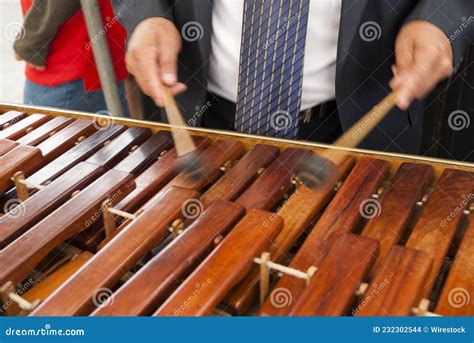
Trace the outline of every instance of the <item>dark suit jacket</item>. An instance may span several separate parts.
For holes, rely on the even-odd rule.
[[[404,23],[415,20],[424,20],[433,23],[446,33],[454,52],[455,69],[460,63],[465,49],[473,40],[474,20],[474,0],[403,0],[393,1],[371,0],[342,0],[342,8],[338,47],[336,79],[336,98],[343,130],[348,128],[379,101],[390,91],[388,83],[392,76],[391,66],[394,62],[394,44],[397,34]],[[177,1],[155,0],[114,0],[116,12],[130,33],[139,22],[147,18],[157,16],[164,17],[172,21],[180,31],[187,22],[198,22],[202,30],[202,37],[194,41],[183,40],[183,48],[179,58],[179,79],[188,85],[188,91],[178,97],[178,101],[187,119],[191,122],[199,122],[199,107],[206,101],[206,88],[211,47],[211,32],[212,0],[185,0]],[[406,113],[395,108],[389,115],[362,144],[363,148],[410,153],[418,153],[421,140],[424,103],[416,101]]]

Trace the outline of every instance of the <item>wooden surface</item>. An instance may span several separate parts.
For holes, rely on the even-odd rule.
[[[28,178],[28,181],[38,184],[42,184],[46,182],[54,179],[71,168],[78,163],[88,158],[104,146],[104,143],[114,138],[126,129],[126,127],[118,125],[114,125],[98,131],[77,145],[72,148]]]
[[[235,160],[242,154],[242,146],[239,142],[219,140],[210,146],[204,151],[200,155],[203,165],[202,176],[197,178],[190,178],[186,171],[181,172],[166,185],[164,189],[172,186],[176,186],[189,189],[199,190],[215,181],[222,173],[220,169],[226,162]]]
[[[96,164],[105,167],[106,169],[110,169],[130,153],[131,148],[142,143],[151,135],[151,131],[144,128],[132,127],[127,129],[122,133],[116,137],[108,144],[102,148],[93,155],[87,159],[87,162]]]
[[[43,157],[40,150],[38,148],[24,145],[19,145],[14,148],[2,156],[0,156],[0,194],[6,191],[8,187],[12,185],[11,177],[17,172],[21,171],[28,175],[39,168],[43,162]]]
[[[223,200],[234,201],[258,176],[262,168],[266,168],[279,154],[279,149],[270,145],[257,144],[248,152],[218,180],[205,192],[201,198],[202,203],[206,207],[210,205],[213,201],[218,199]]]
[[[471,171],[474,167],[474,163],[432,158],[424,156],[407,155],[396,153],[349,148],[331,146],[314,142],[283,139],[245,134],[229,131],[217,130],[195,127],[185,127],[192,135],[210,137],[213,141],[219,139],[229,139],[241,142],[247,151],[257,144],[267,144],[275,146],[282,150],[289,147],[306,148],[311,150],[316,153],[321,153],[328,150],[335,152],[346,153],[358,160],[365,157],[378,158],[387,160],[390,164],[391,169],[395,170],[399,167],[401,163],[409,162],[414,163],[426,163],[431,165],[434,170],[434,179],[437,180],[445,168],[453,168],[461,170]],[[4,102],[0,104],[0,112],[5,112],[13,110],[19,110],[28,114],[43,113],[53,116],[65,116],[85,120],[93,120],[99,117],[109,120],[108,116],[101,116],[99,115],[61,109],[54,109],[36,106],[20,106],[13,104]],[[115,117],[114,119],[115,123],[130,126],[137,126],[149,128],[155,132],[161,130],[170,131],[170,125],[164,123],[148,121],[139,121],[126,118]]]
[[[297,269],[305,271],[312,266],[318,266],[334,243],[338,240],[340,236],[354,229],[361,218],[361,205],[365,200],[369,199],[383,181],[388,170],[388,163],[382,160],[362,158],[357,163],[334,197],[289,265]],[[288,289],[292,294],[295,301],[304,290],[306,282],[289,276],[284,276],[275,287],[282,287]],[[267,299],[260,312],[265,315],[285,315],[289,313],[292,305],[285,307],[276,307]]]
[[[271,242],[282,228],[283,224],[282,219],[267,212],[259,210],[250,209],[247,214],[231,231],[218,246],[195,270],[153,315],[158,316],[187,316],[208,315],[234,286],[243,279],[253,266],[253,259],[260,256],[262,252],[266,250]],[[191,295],[193,300],[188,300]]]
[[[290,148],[282,152],[266,169],[237,199],[236,202],[248,209],[253,208],[267,210],[271,210],[283,197],[292,187],[292,181],[297,165],[306,157],[312,154],[311,150]]]
[[[215,239],[226,234],[244,214],[244,209],[237,204],[216,200],[187,229],[176,238],[162,251],[146,264],[136,274],[114,293],[114,301],[109,304],[105,304],[99,307],[92,315],[99,316],[134,316],[151,314],[166,298],[180,280],[184,279],[211,250],[215,245]]]
[[[16,122],[17,122],[24,118],[26,115],[25,113],[16,111],[9,111],[0,115],[0,130],[2,130]]]
[[[284,225],[281,233],[277,236],[270,249],[271,257],[272,262],[284,263],[288,258],[287,253],[294,244],[303,231],[327,203],[330,199],[334,192],[334,185],[326,184],[324,187],[313,189],[308,188],[303,185],[299,186],[295,192],[286,200],[281,208],[276,212],[284,221]],[[255,265],[249,274],[231,293],[225,300],[226,305],[237,315],[242,315],[247,312],[252,303],[256,302],[258,293],[258,288],[260,277],[260,267]],[[352,158],[347,157],[344,163],[338,167],[338,178],[344,178],[349,171],[353,163]]]
[[[18,145],[19,143],[15,141],[3,139],[0,139],[0,156],[4,155]]]
[[[470,214],[470,222],[467,230],[464,234],[462,242],[456,254],[454,262],[450,269],[448,277],[445,283],[436,307],[435,313],[445,316],[474,316],[474,214]]]
[[[131,193],[115,207],[119,209],[130,212],[133,212],[137,210],[143,205],[154,195],[173,179],[181,170],[176,166],[177,158],[176,150],[173,149],[165,153],[158,161],[156,161],[148,168],[136,178],[136,189]],[[196,140],[197,149],[203,149],[209,145],[210,141],[208,140]]]
[[[150,165],[166,150],[172,148],[172,140],[170,134],[167,132],[158,132],[149,138],[128,156],[118,163],[113,169],[126,172],[137,176],[146,168]]]
[[[303,292],[300,297],[295,299],[295,304],[290,313],[291,316],[339,316],[345,313],[354,297],[359,285],[364,277],[368,272],[377,254],[378,244],[376,240],[350,234],[342,235],[333,246],[328,254],[321,263],[317,272]],[[276,297],[276,293],[269,295],[271,301],[272,297]]]
[[[85,162],[81,162],[70,170],[62,175],[46,187],[35,194],[22,203],[22,215],[11,216],[7,215],[0,218],[0,248],[3,248],[39,221],[56,209],[68,199],[74,191],[84,188],[105,171],[99,166]]]
[[[30,302],[37,300],[44,301],[48,297],[70,277],[79,269],[89,260],[93,257],[92,253],[85,251],[74,257],[70,261],[63,265],[46,277],[38,284],[33,287],[23,294],[22,295],[23,298]]]
[[[96,127],[94,126],[93,121],[87,120],[76,120],[38,145],[38,147],[42,152],[46,160],[51,161],[63,154],[74,146],[75,142],[81,137],[87,137],[91,135],[96,131]]]
[[[383,261],[391,249],[399,240],[413,215],[417,202],[421,200],[428,184],[430,183],[432,175],[432,169],[429,165],[413,164],[406,163],[401,165],[388,187],[384,192],[383,199],[377,201],[381,206],[381,212],[368,222],[362,233],[363,236],[378,240],[380,244],[379,256],[377,261]]]
[[[57,117],[53,118],[44,124],[17,140],[19,143],[27,145],[35,146],[48,138],[68,125],[73,122],[73,119],[64,117]]]
[[[423,252],[399,246],[394,246],[381,263],[379,268],[372,281],[366,291],[362,296],[357,306],[353,309],[352,314],[359,316],[408,316],[412,315],[412,308],[416,307],[420,304],[422,289],[428,276],[431,266],[431,258]]]
[[[183,203],[198,196],[198,192],[177,188],[172,188],[152,200],[141,215],[133,221],[117,236],[102,249],[71,278],[64,284],[31,314],[38,316],[71,315],[88,315],[94,308],[94,300],[97,290],[113,287],[126,272],[155,245],[166,236],[169,225],[180,215]],[[68,301],[63,300],[68,297]]]
[[[433,263],[431,271],[423,291],[423,296],[428,297],[448,251],[451,246],[452,241],[462,219],[462,214],[468,203],[469,194],[472,194],[474,190],[474,174],[462,171],[447,169],[443,174],[437,185],[426,204],[421,217],[412,232],[406,246],[410,248],[421,250],[433,258]]]
[[[42,259],[58,245],[94,223],[100,216],[99,208],[105,199],[110,198],[114,204],[119,201],[133,188],[133,177],[129,174],[111,170],[83,190],[1,251],[0,256],[0,283],[3,284],[8,281],[15,283],[22,281]]]
[[[5,139],[17,140],[18,139],[26,134],[31,130],[36,128],[42,125],[52,118],[48,116],[43,114],[33,114],[15,123],[1,131],[0,132],[0,138]]]

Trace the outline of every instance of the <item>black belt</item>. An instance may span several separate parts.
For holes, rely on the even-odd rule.
[[[319,118],[323,118],[327,116],[337,110],[337,105],[335,100],[330,100],[317,105],[311,108],[301,111],[300,116],[302,122],[305,123],[309,123],[311,119],[313,116],[317,116]]]

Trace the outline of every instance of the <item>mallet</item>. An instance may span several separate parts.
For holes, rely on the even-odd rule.
[[[200,155],[188,131],[184,129],[185,125],[182,115],[168,87],[162,85],[162,90],[166,112],[169,123],[173,126],[171,129],[172,135],[178,158],[178,166],[186,172],[191,179],[198,179],[204,176],[204,164]],[[184,128],[173,127],[175,126],[180,126]]]
[[[302,161],[298,166],[296,170],[296,176],[303,184],[309,187],[314,188],[332,181],[336,182],[337,174],[337,164],[344,159],[345,155],[338,152],[336,153],[329,148],[318,155],[314,155]],[[370,111],[366,114],[332,144],[336,146],[352,148],[358,146],[367,136],[385,117],[394,107],[396,103],[396,92],[392,92],[387,96]]]

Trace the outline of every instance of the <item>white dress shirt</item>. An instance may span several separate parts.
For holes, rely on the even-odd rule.
[[[304,61],[301,110],[308,109],[321,103],[335,98],[335,80],[337,47],[341,9],[341,0],[311,0],[310,3]],[[212,23],[212,49],[209,74],[208,90],[234,102],[237,100],[238,79],[244,0],[214,0]]]

